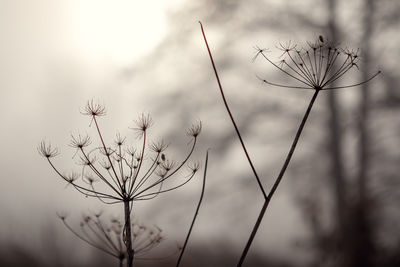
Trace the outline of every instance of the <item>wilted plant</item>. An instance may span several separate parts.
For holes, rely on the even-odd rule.
[[[266,192],[257,173],[249,155],[239,130],[226,100],[214,61],[204,31],[203,26],[200,21],[201,30],[207,49],[225,107],[229,115],[241,144],[264,198],[264,203],[237,266],[241,266],[246,258],[248,251],[260,225],[268,206],[288,167],[305,124],[311,111],[313,105],[319,92],[325,90],[330,90],[354,87],[368,82],[380,74],[380,70],[365,81],[348,85],[336,86],[334,83],[341,79],[344,75],[354,68],[358,69],[359,55],[359,50],[350,50],[337,47],[332,43],[327,41],[321,36],[314,42],[309,42],[306,47],[300,47],[290,42],[286,44],[280,44],[278,48],[282,52],[280,61],[276,63],[266,56],[266,49],[261,49],[257,47],[257,51],[253,61],[260,55],[282,73],[298,83],[298,85],[285,85],[272,82],[262,79],[266,84],[286,88],[313,90],[314,92],[293,141],[282,167],[273,185],[268,194]]]
[[[148,142],[147,137],[148,130],[153,123],[150,115],[141,114],[136,122],[136,127],[132,128],[136,133],[136,138],[141,139],[141,144],[138,150],[127,141],[126,137],[117,134],[113,145],[106,145],[98,123],[98,118],[106,114],[105,107],[93,101],[88,101],[82,114],[89,116],[96,129],[100,142],[99,146],[89,148],[92,142],[89,136],[76,135],[71,137],[70,146],[76,150],[75,156],[79,156],[78,164],[82,166],[81,172],[77,173],[64,174],[53,164],[53,158],[60,154],[58,149],[43,141],[39,144],[38,151],[45,158],[58,175],[78,191],[88,197],[94,197],[106,204],[123,203],[125,223],[123,228],[124,242],[127,250],[127,265],[131,267],[135,252],[132,246],[131,212],[133,202],[152,199],[161,193],[169,192],[182,186],[192,179],[199,168],[199,164],[187,164],[195,148],[202,127],[201,122],[192,125],[186,132],[191,139],[188,153],[178,162],[168,157],[165,151],[168,146],[164,141]],[[179,183],[170,179],[181,171],[186,164],[190,168],[184,180]]]
[[[102,213],[98,213],[91,216],[89,215],[84,215],[79,225],[79,229],[75,229],[68,223],[65,215],[58,215],[64,224],[73,234],[86,243],[119,260],[119,266],[123,267],[123,261],[129,257],[124,242],[122,233],[125,224],[118,219],[114,218],[107,220],[103,218]],[[156,226],[148,226],[138,223],[131,219],[131,233],[132,247],[135,252],[135,259],[146,259],[143,256],[156,247],[164,240],[161,229]]]

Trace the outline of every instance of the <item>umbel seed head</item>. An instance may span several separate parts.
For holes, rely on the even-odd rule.
[[[106,111],[105,106],[100,104],[92,99],[93,100],[87,101],[86,107],[85,105],[84,110],[84,111],[80,112],[84,115],[86,115],[94,117],[98,116],[102,116],[106,115]]]
[[[284,44],[280,43],[277,48],[282,51],[280,58],[284,57],[277,63],[273,62],[266,54],[266,50],[257,47],[257,52],[254,59],[261,55],[265,59],[281,72],[289,77],[298,83],[298,85],[285,85],[272,82],[265,79],[260,79],[266,83],[275,86],[287,88],[319,90],[327,90],[345,88],[357,86],[370,81],[380,73],[379,71],[364,81],[347,85],[337,86],[334,84],[352,69],[358,69],[359,59],[359,49],[355,50],[341,48],[326,40],[320,35],[316,41],[307,43],[307,46],[301,47],[291,42]]]
[[[56,156],[60,153],[59,152],[58,148],[53,148],[51,144],[50,143],[46,143],[43,139],[43,141],[41,141],[37,148],[38,151],[40,155],[46,158],[51,158]]]

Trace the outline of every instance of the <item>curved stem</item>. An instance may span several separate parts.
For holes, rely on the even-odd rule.
[[[196,145],[197,141],[197,139],[195,136],[193,143],[193,144],[187,156],[186,157],[176,169],[163,178],[157,181],[131,196],[131,197],[129,198],[134,199],[140,196],[141,194],[150,189],[161,183],[172,176],[182,168],[182,167],[188,160],[192,154]]]
[[[187,235],[182,249],[177,262],[176,267],[178,267],[179,266],[184,252],[190,236],[193,227],[198,214],[199,209],[204,195],[205,188],[206,174],[208,162],[208,151],[207,149],[205,164],[203,179],[202,188],[200,198],[196,209],[195,214],[190,227],[189,231]]]
[[[316,90],[309,104],[305,114],[298,129],[288,154],[278,176],[275,181],[269,193],[267,198],[264,203],[256,222],[251,233],[248,241],[240,258],[239,262],[237,266],[242,266],[243,263],[247,255],[248,251],[257,232],[263,218],[266,210],[276,190],[284,175],[292,157],[299,139],[305,124],[311,111],[312,107],[319,92],[319,90]]]
[[[367,83],[373,79],[381,73],[381,71],[379,71],[373,75],[369,78],[363,81],[358,83],[345,86],[329,87],[321,89],[323,90],[333,90],[337,89],[348,88],[357,86]]]

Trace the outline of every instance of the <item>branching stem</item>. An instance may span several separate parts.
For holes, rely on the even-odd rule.
[[[210,58],[213,68],[224,103],[243,148],[245,154],[249,162],[256,179],[262,192],[264,196],[264,203],[256,222],[250,235],[249,239],[241,256],[239,262],[237,266],[241,267],[247,255],[249,249],[261,223],[267,208],[272,198],[284,175],[292,157],[301,134],[305,124],[311,111],[313,105],[320,90],[320,88],[316,89],[314,94],[309,104],[305,114],[298,129],[289,152],[281,169],[278,176],[275,181],[268,195],[267,196],[265,192],[258,175],[257,174],[248,153],[243,141],[240,133],[233,117],[230,110],[224,95],[223,89],[218,75],[212,55],[202,25],[200,21],[201,29],[203,36]],[[273,65],[277,67],[276,65],[267,58]]]

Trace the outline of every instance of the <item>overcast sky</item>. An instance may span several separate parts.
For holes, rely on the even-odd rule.
[[[215,20],[205,15],[219,9],[205,9],[193,16],[190,8],[197,5],[188,4],[188,12],[177,12],[184,0],[113,1],[99,0],[34,0],[0,0],[0,122],[1,128],[0,185],[0,238],[34,239],[41,235],[37,230],[48,222],[56,223],[55,212],[65,209],[77,217],[84,211],[100,205],[94,200],[86,200],[56,177],[43,158],[39,157],[35,146],[44,138],[61,148],[62,156],[58,164],[67,171],[73,162],[72,156],[74,151],[67,146],[71,133],[93,133],[89,126],[90,120],[78,113],[87,100],[94,98],[107,106],[108,115],[100,120],[106,131],[105,136],[111,141],[117,130],[129,135],[129,127],[138,114],[144,111],[159,115],[154,119],[163,129],[155,128],[155,136],[165,134],[173,139],[179,149],[185,148],[184,131],[189,122],[199,118],[204,121],[205,138],[195,157],[202,159],[208,147],[219,149],[222,140],[232,138],[231,125],[221,104],[214,79],[201,37],[197,21],[204,18],[212,48],[221,52],[216,57],[222,67],[234,65],[235,69],[221,75],[230,92],[230,99],[244,125],[252,108],[259,111],[276,110],[275,104],[285,97],[285,105],[295,112],[304,110],[309,95],[272,89],[267,91],[255,77],[266,66],[251,63],[255,45],[274,47],[276,40],[315,38],[321,32],[300,32],[282,12],[282,28],[288,23],[287,31],[273,32],[261,35],[248,31],[245,38],[234,29],[238,24],[265,17],[263,9],[253,16],[255,8],[240,8],[231,20],[217,16]],[[233,143],[218,166],[210,166],[211,185],[224,184],[217,189],[210,189],[209,204],[204,206],[204,216],[199,219],[199,231],[208,235],[196,237],[202,241],[227,239],[244,240],[254,220],[245,218],[244,228],[231,236],[229,231],[235,231],[225,225],[243,219],[237,211],[244,208],[243,199],[256,198],[248,207],[254,218],[263,201],[253,181],[240,147]],[[292,223],[300,221],[299,211],[294,209],[288,184],[284,184],[275,200],[277,204],[271,206],[268,222],[256,242],[263,245],[265,235],[275,242],[264,242],[270,251],[282,251],[293,248],[294,238],[307,235],[302,225]],[[180,229],[187,224],[196,201],[200,180],[192,183],[175,198],[163,198],[151,206],[159,215],[146,211],[146,205],[139,204],[138,209],[145,219],[173,224],[166,227],[173,235],[181,233]],[[265,146],[274,146],[279,156],[285,153],[289,143],[273,143],[285,133],[289,135],[297,124],[283,126],[276,120],[267,121],[265,115],[256,113],[247,133],[249,146],[254,154],[262,155],[254,158],[261,171],[279,163],[273,161],[266,163]],[[169,200],[177,208],[170,212],[162,209],[163,200]],[[250,139],[261,134],[261,129],[269,129],[270,138]],[[316,12],[307,19],[318,21],[325,12]],[[308,10],[302,1],[293,1],[293,7]],[[353,17],[348,8],[340,15]],[[230,180],[232,172],[243,180]],[[188,221],[177,219],[189,212]],[[189,206],[181,207],[180,196]],[[278,5],[279,1],[269,1],[268,5]],[[209,217],[219,223],[209,224]],[[272,180],[263,179],[268,186]],[[263,177],[269,177],[271,173],[263,173]],[[206,136],[218,136],[215,140]],[[302,154],[302,146],[296,153]],[[345,44],[352,43],[351,37]],[[320,104],[315,110],[323,109]],[[357,28],[356,22],[350,28]],[[237,248],[244,246],[241,241]]]

